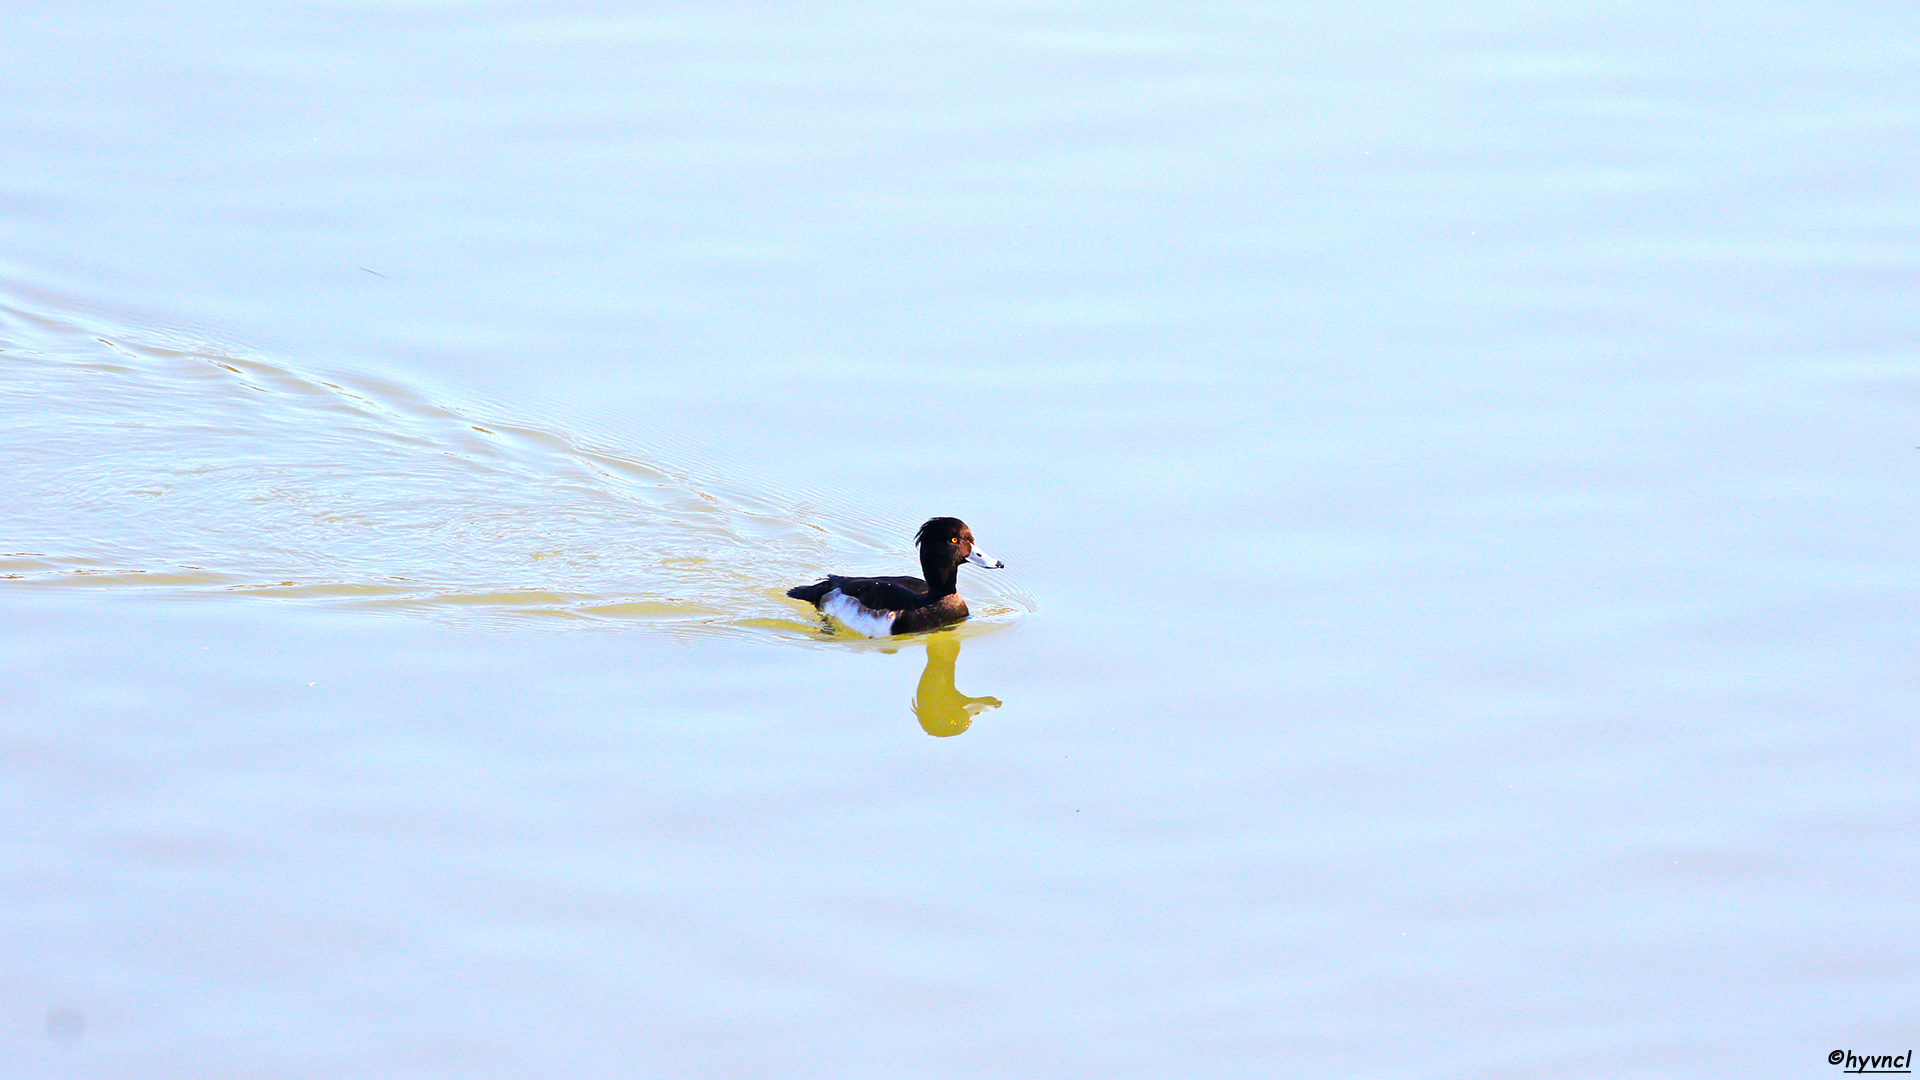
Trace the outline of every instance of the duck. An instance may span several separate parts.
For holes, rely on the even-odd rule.
[[[961,622],[969,617],[968,608],[957,592],[958,567],[964,562],[988,569],[1003,569],[1005,564],[977,549],[968,524],[955,517],[935,517],[926,521],[914,535],[924,576],[854,577],[831,575],[815,584],[793,587],[786,595],[812,604],[858,632],[873,638],[915,633]]]

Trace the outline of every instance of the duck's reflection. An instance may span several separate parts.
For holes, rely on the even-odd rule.
[[[1002,704],[992,696],[970,697],[962,694],[955,688],[955,665],[961,647],[958,636],[949,632],[936,632],[926,637],[927,663],[913,700],[913,710],[921,725],[928,734],[938,737],[954,736],[968,729],[975,715]]]

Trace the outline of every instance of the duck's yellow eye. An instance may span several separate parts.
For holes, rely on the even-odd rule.
[[[950,538],[950,543],[955,543],[956,545],[959,541],[958,537]]]

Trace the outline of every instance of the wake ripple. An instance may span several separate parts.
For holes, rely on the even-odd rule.
[[[894,566],[911,557],[907,539],[918,522],[881,522],[832,511],[813,499],[757,493],[563,431],[441,402],[388,380],[362,375],[319,375],[177,332],[122,327],[14,290],[0,295],[0,450],[12,490],[0,506],[0,588],[133,589],[216,598],[267,598],[476,621],[647,624],[681,633],[728,632],[818,638],[821,624],[783,591],[823,570]],[[1032,607],[1010,582],[977,576],[966,583],[977,621],[1005,621]]]

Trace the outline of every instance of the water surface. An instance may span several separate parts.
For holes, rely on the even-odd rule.
[[[0,514],[0,1023],[10,1076],[541,1076],[1808,1076],[1834,1051],[1904,1053],[1916,1031],[1915,506],[1917,26],[1895,7],[1325,7],[1015,4],[920,7],[309,4],[27,8],[0,50],[0,457],[10,481]],[[961,576],[980,619],[956,634],[874,644],[835,631],[782,591],[825,570],[900,572],[920,519],[958,514],[1009,569]]]

